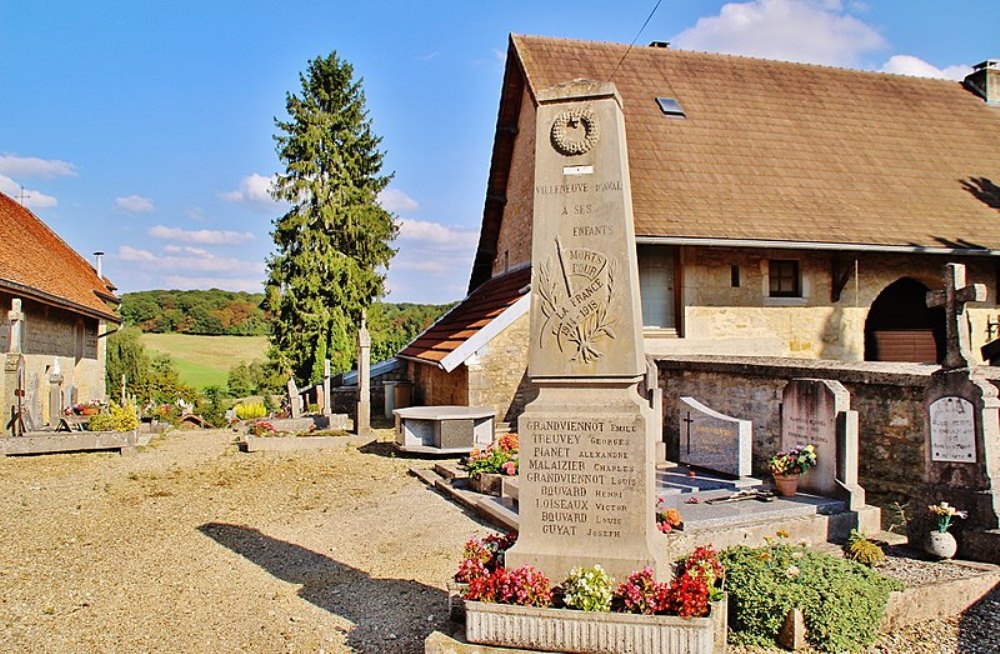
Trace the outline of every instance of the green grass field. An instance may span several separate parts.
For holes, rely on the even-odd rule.
[[[264,358],[268,343],[267,336],[202,336],[170,333],[166,334],[156,334],[148,333],[142,335],[142,342],[151,354],[168,354],[176,365],[181,381],[198,389],[213,385],[226,386],[229,369],[236,364]]]

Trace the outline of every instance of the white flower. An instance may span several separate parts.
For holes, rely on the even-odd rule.
[[[797,566],[792,565],[787,568],[785,572],[786,576],[790,578],[794,578],[798,577],[801,571]]]

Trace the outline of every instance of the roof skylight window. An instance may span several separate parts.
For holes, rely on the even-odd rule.
[[[664,114],[671,117],[681,118],[685,118],[685,113],[677,99],[666,97],[657,97],[656,101],[659,107]]]

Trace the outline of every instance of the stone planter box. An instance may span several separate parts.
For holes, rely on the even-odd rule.
[[[469,481],[469,488],[475,492],[483,494],[497,497],[501,496],[504,475],[489,473],[481,473],[477,475],[470,476]]]
[[[718,654],[724,653],[727,622],[727,599],[712,604],[710,617],[688,619],[672,616],[655,616],[615,613],[600,613],[561,609],[527,607],[466,601],[466,639],[472,643],[546,651],[591,654]]]

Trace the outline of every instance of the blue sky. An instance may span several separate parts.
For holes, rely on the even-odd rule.
[[[0,190],[17,197],[23,184],[26,204],[82,254],[106,250],[105,271],[122,292],[152,288],[260,290],[272,219],[283,211],[267,197],[268,179],[280,169],[272,141],[274,116],[283,116],[285,92],[298,90],[298,75],[309,59],[336,50],[362,77],[375,132],[383,136],[387,170],[396,174],[383,203],[403,221],[397,256],[389,270],[390,301],[445,302],[464,296],[481,217],[508,32],[629,43],[656,2],[561,1],[285,2],[186,1],[158,2],[0,1]],[[705,0],[664,0],[636,44],[668,39],[676,47],[960,79],[971,64],[1000,56],[1000,3],[995,0],[754,0],[727,3]]]

